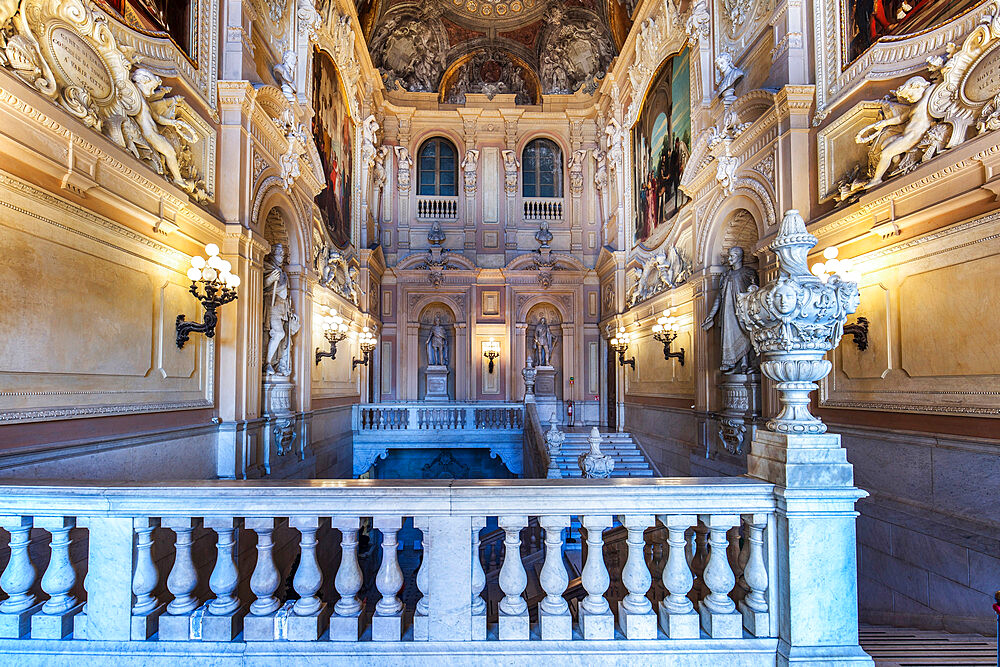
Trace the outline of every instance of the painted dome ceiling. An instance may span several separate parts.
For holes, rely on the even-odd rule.
[[[480,93],[492,98],[495,94],[515,94],[517,104],[537,104],[542,94],[592,93],[611,64],[628,30],[627,5],[614,0],[369,0],[357,4],[370,54],[390,89],[438,93],[440,102],[462,104],[466,93]]]

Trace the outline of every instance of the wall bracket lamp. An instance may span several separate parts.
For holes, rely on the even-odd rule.
[[[618,361],[621,366],[630,365],[635,371],[635,360],[634,356],[625,360],[625,353],[627,352],[629,344],[632,338],[632,334],[626,332],[624,327],[619,327],[618,331],[610,341],[610,347],[618,354]]]
[[[323,316],[324,336],[329,344],[329,351],[325,352],[317,348],[315,354],[315,363],[318,365],[323,358],[328,358],[335,359],[337,351],[337,344],[342,340],[346,338],[348,334],[348,326],[340,315],[327,309]]]
[[[668,309],[663,311],[663,315],[658,319],[656,324],[652,328],[654,339],[662,343],[664,347],[663,351],[665,360],[668,361],[672,358],[677,358],[682,367],[685,362],[685,349],[681,348],[679,352],[671,352],[670,348],[673,341],[677,338],[678,334],[676,330],[676,318],[670,315],[670,310]]]
[[[500,355],[500,343],[491,337],[489,341],[484,344],[484,350],[483,355],[488,361],[488,373],[490,374],[494,373],[495,367],[495,361]]]
[[[352,359],[352,369],[359,365],[363,365],[367,366],[371,360],[371,354],[375,349],[377,342],[377,338],[374,331],[365,326],[359,336],[359,346],[363,356],[360,360],[356,358]]]
[[[191,333],[204,333],[209,339],[214,337],[218,320],[217,309],[223,305],[238,298],[236,289],[240,283],[240,278],[230,272],[232,267],[229,261],[219,258],[219,248],[215,243],[206,244],[205,251],[208,256],[207,260],[199,255],[191,258],[191,267],[187,272],[188,278],[192,281],[189,290],[203,305],[205,311],[202,323],[186,321],[184,313],[178,315],[176,319],[176,345],[181,350],[189,339]]]
[[[811,268],[811,272],[825,283],[832,275],[836,275],[842,280],[857,283],[861,282],[861,273],[856,268],[852,259],[838,259],[839,251],[837,247],[831,246],[824,250],[823,255],[825,261],[814,264]],[[848,324],[843,327],[843,333],[852,335],[854,343],[860,352],[868,349],[869,321],[864,317],[858,317],[856,323]]]
[[[853,341],[859,351],[865,351],[868,347],[869,320],[864,317],[858,317],[856,323],[846,324],[843,329],[846,336],[848,334],[853,336]]]

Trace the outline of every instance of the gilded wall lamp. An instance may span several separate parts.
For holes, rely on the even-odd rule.
[[[488,371],[490,374],[494,373],[495,367],[494,361],[500,356],[500,343],[491,337],[484,345],[484,350],[483,355],[488,361]]]
[[[852,259],[838,259],[839,252],[838,248],[832,246],[824,249],[823,256],[826,261],[814,264],[811,269],[812,273],[826,283],[832,275],[836,275],[842,280],[860,284],[862,274],[855,267]],[[856,322],[844,325],[843,332],[852,336],[853,340],[859,351],[867,350],[868,344],[869,321],[864,317],[858,317]]]
[[[216,311],[219,307],[237,298],[236,288],[240,285],[240,278],[230,272],[232,268],[230,262],[219,257],[219,247],[213,243],[205,245],[206,259],[198,254],[191,258],[191,267],[187,272],[188,278],[192,281],[189,290],[202,304],[205,310],[203,323],[187,322],[184,314],[179,314],[176,319],[176,344],[179,349],[183,348],[192,332],[204,333],[208,338],[214,337],[218,318]]]
[[[332,359],[336,359],[337,344],[348,335],[349,327],[341,316],[331,309],[324,307],[325,311],[322,317],[323,329],[324,336],[329,344],[329,351],[325,352],[318,348],[316,349],[315,358],[315,363],[318,365],[322,359],[328,357]]]
[[[685,353],[684,347],[678,352],[670,352],[670,346],[677,336],[676,324],[677,318],[670,315],[670,310],[667,309],[652,327],[653,334],[653,338],[662,343],[664,347],[663,351],[665,360],[676,358],[682,367],[684,365]]]
[[[372,329],[365,325],[359,335],[359,346],[363,356],[361,359],[352,359],[352,369],[358,365],[369,365],[371,358],[371,354],[374,350],[377,344],[377,337]]]
[[[635,358],[624,359],[633,335],[627,332],[624,327],[619,327],[617,332],[610,342],[611,348],[618,354],[618,361],[621,366],[630,365],[635,371]]]

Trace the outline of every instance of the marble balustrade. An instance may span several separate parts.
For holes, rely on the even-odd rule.
[[[571,642],[683,639],[745,642],[776,637],[774,562],[774,486],[744,478],[666,479],[461,481],[402,484],[352,480],[315,480],[296,482],[210,482],[145,485],[0,484],[0,521],[11,552],[0,579],[6,598],[0,605],[0,640],[71,639],[129,642],[370,642],[447,641],[478,642],[556,640]],[[404,579],[397,553],[397,534],[410,517],[422,535],[422,555],[415,581],[416,607],[404,606]],[[572,522],[583,527],[584,550],[578,595],[567,598],[566,533]],[[485,564],[498,578],[499,597],[488,601],[479,532],[494,518],[502,533]],[[544,594],[531,596],[521,550],[523,536],[545,558],[536,579]],[[365,573],[359,563],[359,539],[366,530],[379,533],[377,570]],[[69,558],[76,527],[86,529],[87,558],[74,565]],[[297,559],[289,597],[276,554]],[[42,548],[51,554],[43,568],[36,554]],[[320,534],[336,542],[334,549],[319,539]]]
[[[519,430],[523,428],[524,418],[524,406],[520,403],[492,403],[488,402],[460,403],[452,402],[435,406],[422,402],[388,402],[373,404],[358,404],[354,406],[353,419],[355,431],[446,430],[476,429],[487,430]]]

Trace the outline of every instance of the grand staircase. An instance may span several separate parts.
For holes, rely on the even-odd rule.
[[[654,470],[629,433],[602,432],[602,452],[613,457],[616,462],[612,477],[655,477]],[[563,478],[581,478],[582,474],[578,464],[579,456],[589,451],[589,429],[577,431],[568,429],[565,433],[566,438],[562,446],[560,455],[556,459]]]

